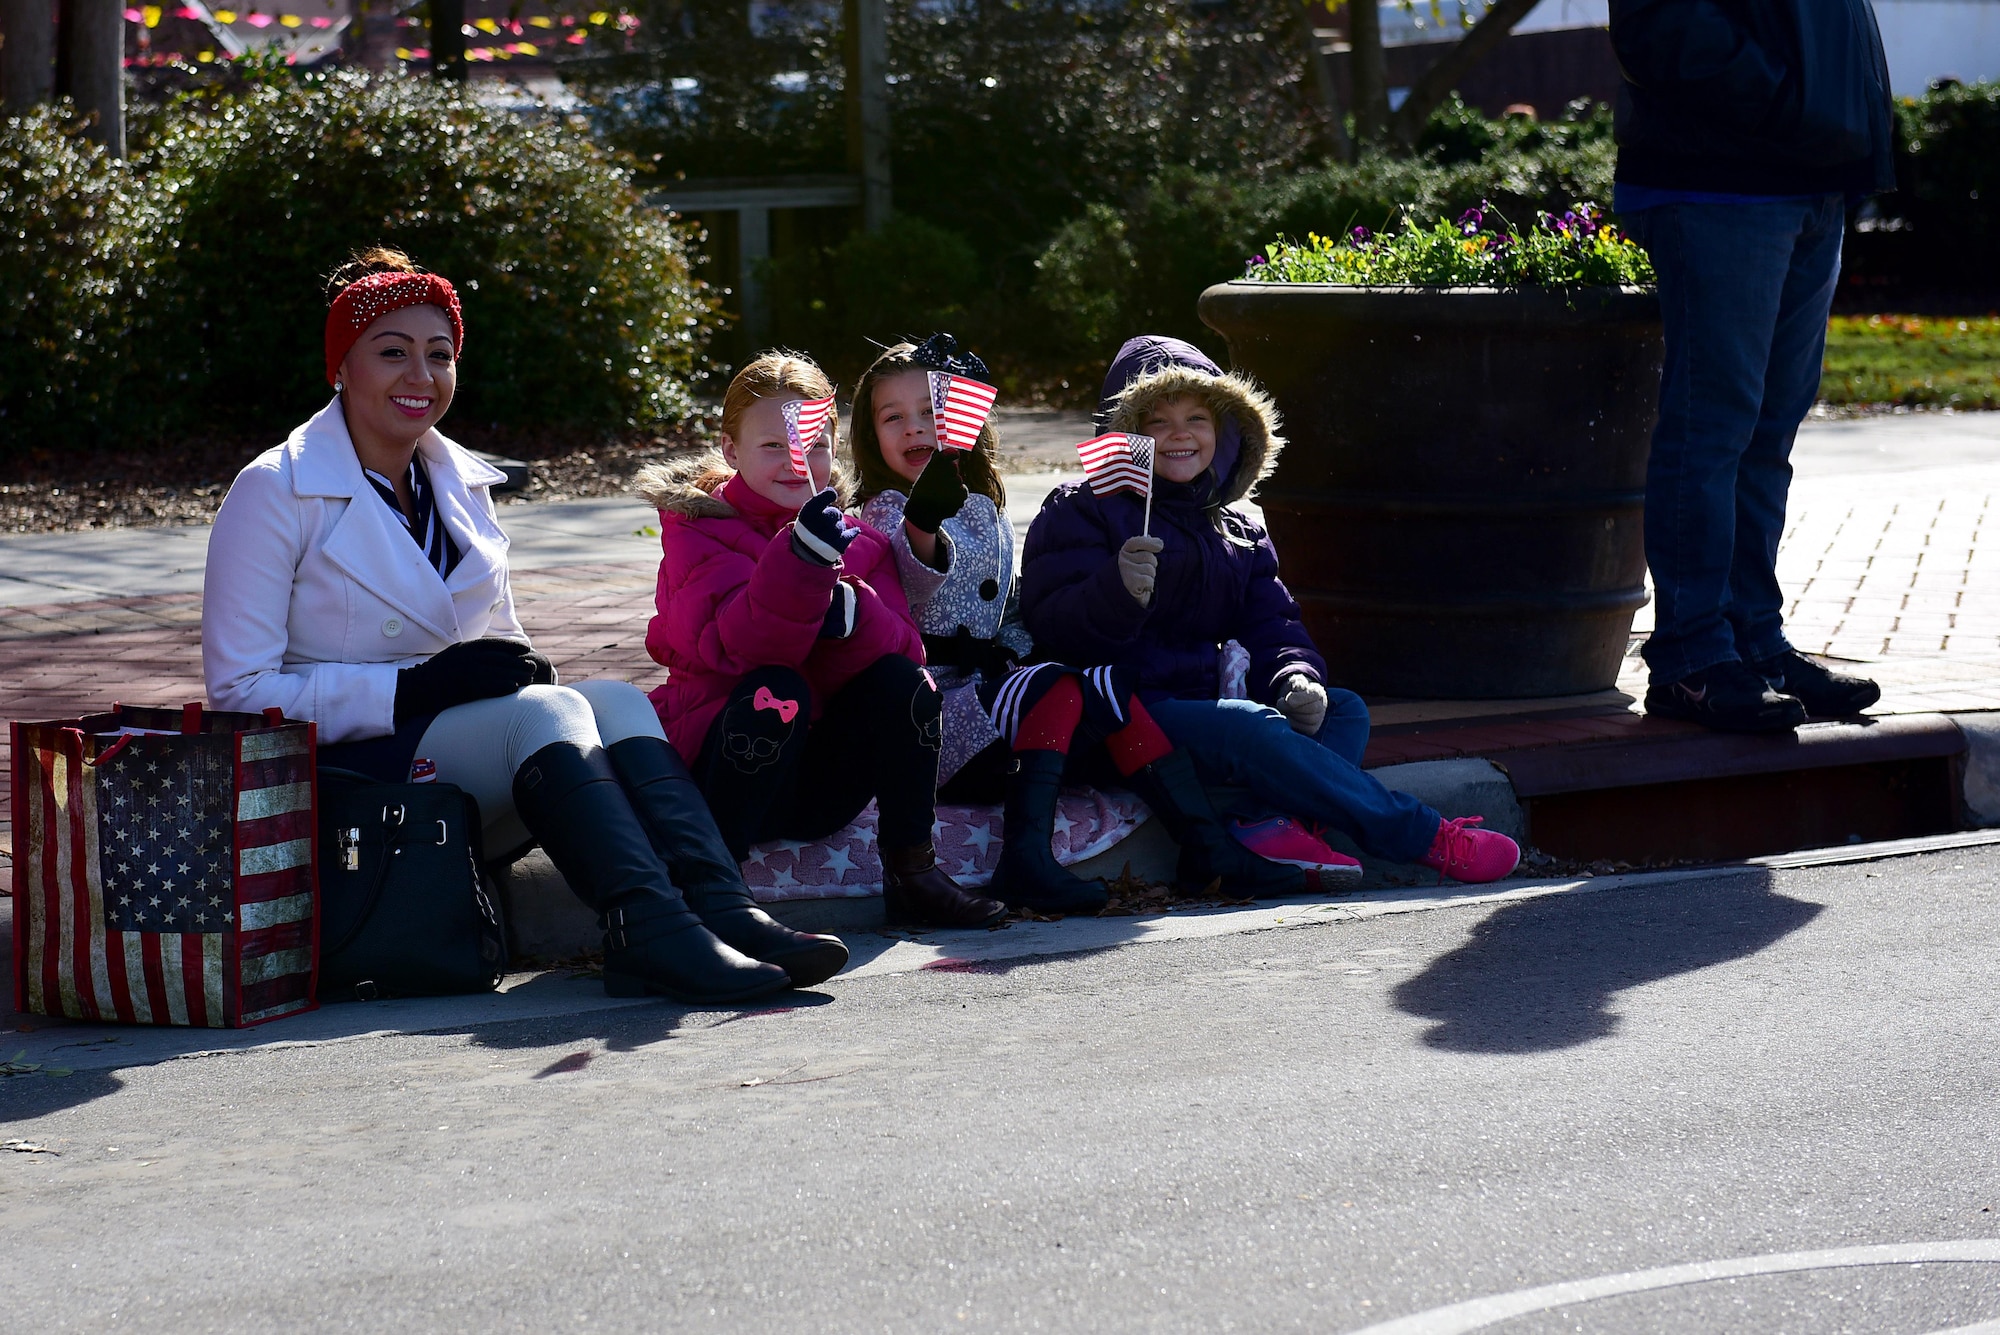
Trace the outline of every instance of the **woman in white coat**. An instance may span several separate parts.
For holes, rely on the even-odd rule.
[[[452,285],[393,251],[374,250],[336,273],[326,329],[326,371],[336,395],[316,416],[240,472],[216,517],[207,560],[202,635],[207,695],[216,708],[257,711],[273,706],[318,724],[321,762],[403,782],[418,756],[478,800],[491,848],[516,848],[533,836],[606,928],[605,987],[616,996],[656,992],[690,1002],[729,1003],[824,980],[847,961],[838,938],[792,932],[757,909],[700,795],[643,693],[625,682],[594,681],[561,688],[515,617],[502,532],[487,489],[503,476],[434,429],[451,403],[464,326]]]

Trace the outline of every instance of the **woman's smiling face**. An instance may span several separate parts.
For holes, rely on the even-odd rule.
[[[873,423],[879,448],[888,467],[907,482],[914,482],[936,450],[934,414],[928,371],[910,370],[883,377],[873,387]]]
[[[341,362],[342,406],[352,432],[357,427],[370,437],[400,444],[414,443],[439,421],[451,403],[455,388],[456,365],[451,324],[441,307],[425,304],[392,311],[371,322]]]
[[[1205,401],[1193,395],[1177,395],[1161,399],[1148,414],[1142,430],[1156,441],[1155,468],[1159,476],[1176,483],[1191,483],[1208,468],[1214,457],[1216,445],[1215,416]]]
[[[735,436],[723,432],[719,438],[726,463],[740,474],[752,491],[774,503],[794,510],[829,484],[833,467],[829,433],[823,433],[806,453],[811,479],[800,478],[793,466],[783,410],[785,403],[803,401],[797,393],[784,393],[756,400],[744,411]]]

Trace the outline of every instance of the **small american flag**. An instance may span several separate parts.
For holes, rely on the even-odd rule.
[[[835,405],[834,396],[824,398],[788,401],[780,408],[784,418],[793,467],[798,475],[810,479],[810,471],[806,456],[824,432]]]
[[[1078,444],[1076,448],[1094,493],[1101,496],[1127,491],[1151,499],[1155,442],[1151,436],[1125,433],[1109,433]]]
[[[314,1007],[318,916],[316,891],[314,745],[309,723],[266,726],[254,716],[206,714],[205,730],[240,720],[242,730],[180,734],[154,729],[181,711],[122,709],[115,714],[56,724],[13,725],[17,1006],[24,1011],[89,1020],[203,1027],[247,1026]]]
[[[939,449],[968,451],[975,448],[980,433],[990,415],[998,393],[997,387],[973,379],[944,372],[931,371],[929,375],[936,441]]]

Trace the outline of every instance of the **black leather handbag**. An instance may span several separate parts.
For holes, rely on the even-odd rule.
[[[505,974],[506,937],[497,898],[486,882],[481,845],[481,822],[476,801],[457,786],[445,783],[385,784],[353,771],[319,768],[320,882],[322,909],[319,997],[322,1001],[492,992]]]

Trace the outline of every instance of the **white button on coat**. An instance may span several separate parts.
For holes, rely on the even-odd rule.
[[[218,513],[210,541],[204,586],[203,663],[209,702],[214,708],[255,712],[276,705],[289,717],[317,721],[322,743],[358,740],[392,733],[397,670],[428,658],[453,643],[491,636],[528,641],[514,611],[506,558],[508,539],[497,521],[487,487],[505,477],[432,429],[418,443],[440,517],[464,555],[448,580],[439,575],[362,473],[337,398],[278,446],[262,454],[238,475]]]

